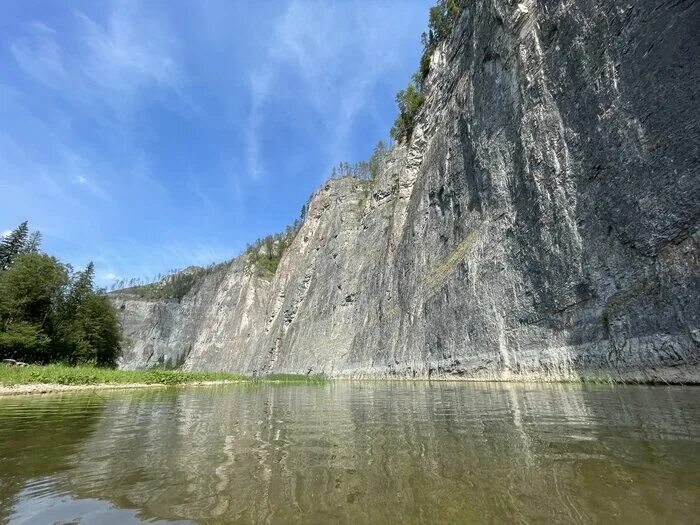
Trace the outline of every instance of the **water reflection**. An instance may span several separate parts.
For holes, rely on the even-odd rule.
[[[697,519],[700,484],[700,423],[697,390],[690,388],[474,384],[470,383],[335,383],[320,387],[227,387],[109,394],[87,410],[71,398],[41,402],[50,415],[24,407],[30,400],[0,400],[0,458],[13,468],[3,470],[0,509],[14,508],[16,520],[18,505],[52,494],[70,494],[79,501],[108,501],[120,509],[135,509],[138,519],[190,520],[207,523],[252,522],[381,523],[539,521],[570,523],[619,520],[643,522],[690,522]],[[62,437],[55,448],[49,441],[53,428]]]
[[[26,398],[15,398],[0,399],[0,523],[7,520],[12,506],[18,499],[18,495],[29,481],[36,479],[36,483],[28,483],[27,490],[28,494],[40,493],[45,486],[41,481],[47,477],[68,469],[73,465],[69,458],[79,450],[85,439],[92,433],[102,414],[105,404],[102,398],[95,396],[77,396],[61,399],[31,396]]]

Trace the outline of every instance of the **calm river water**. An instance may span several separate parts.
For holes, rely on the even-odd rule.
[[[0,398],[0,523],[300,523],[698,523],[700,519],[700,388],[672,387],[370,382],[336,382],[319,386],[242,385],[58,396]]]

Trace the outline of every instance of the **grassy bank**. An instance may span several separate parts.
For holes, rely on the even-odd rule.
[[[221,381],[244,381],[250,379],[242,375],[222,372],[199,372],[160,370],[120,370],[87,366],[78,366],[74,367],[62,365],[31,365],[24,367],[0,365],[0,385],[10,386],[30,384],[87,385],[110,384],[155,384],[170,385],[190,383]]]
[[[272,374],[254,378],[234,373],[220,372],[198,372],[174,370],[120,370],[87,366],[45,365],[31,365],[24,367],[11,366],[0,364],[0,386],[10,387],[35,384],[72,386],[87,385],[173,385],[193,383],[218,382],[278,383],[291,384],[322,384],[328,380],[324,376],[316,375]]]

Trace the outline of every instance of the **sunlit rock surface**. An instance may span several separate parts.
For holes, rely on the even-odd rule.
[[[241,259],[202,279],[181,302],[147,301],[115,294],[128,341],[121,365],[127,368],[147,367],[161,361],[191,369],[224,369],[250,373],[287,372],[355,376],[451,377],[505,379],[575,379],[580,377],[696,383],[700,377],[700,287],[698,265],[700,198],[698,110],[700,6],[695,2],[624,1],[477,2],[464,12],[452,36],[433,55],[427,96],[410,144],[392,149],[375,184],[348,178],[329,182],[314,195],[306,221],[272,278],[262,278]]]

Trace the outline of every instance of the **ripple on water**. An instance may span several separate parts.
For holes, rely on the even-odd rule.
[[[173,522],[335,522],[358,523],[506,521],[587,522],[594,521],[691,522],[699,516],[700,429],[697,389],[678,387],[585,387],[581,386],[438,383],[342,382],[319,386],[260,387],[236,386],[0,399],[0,522],[40,523],[81,519],[87,523],[130,523],[157,519]]]

